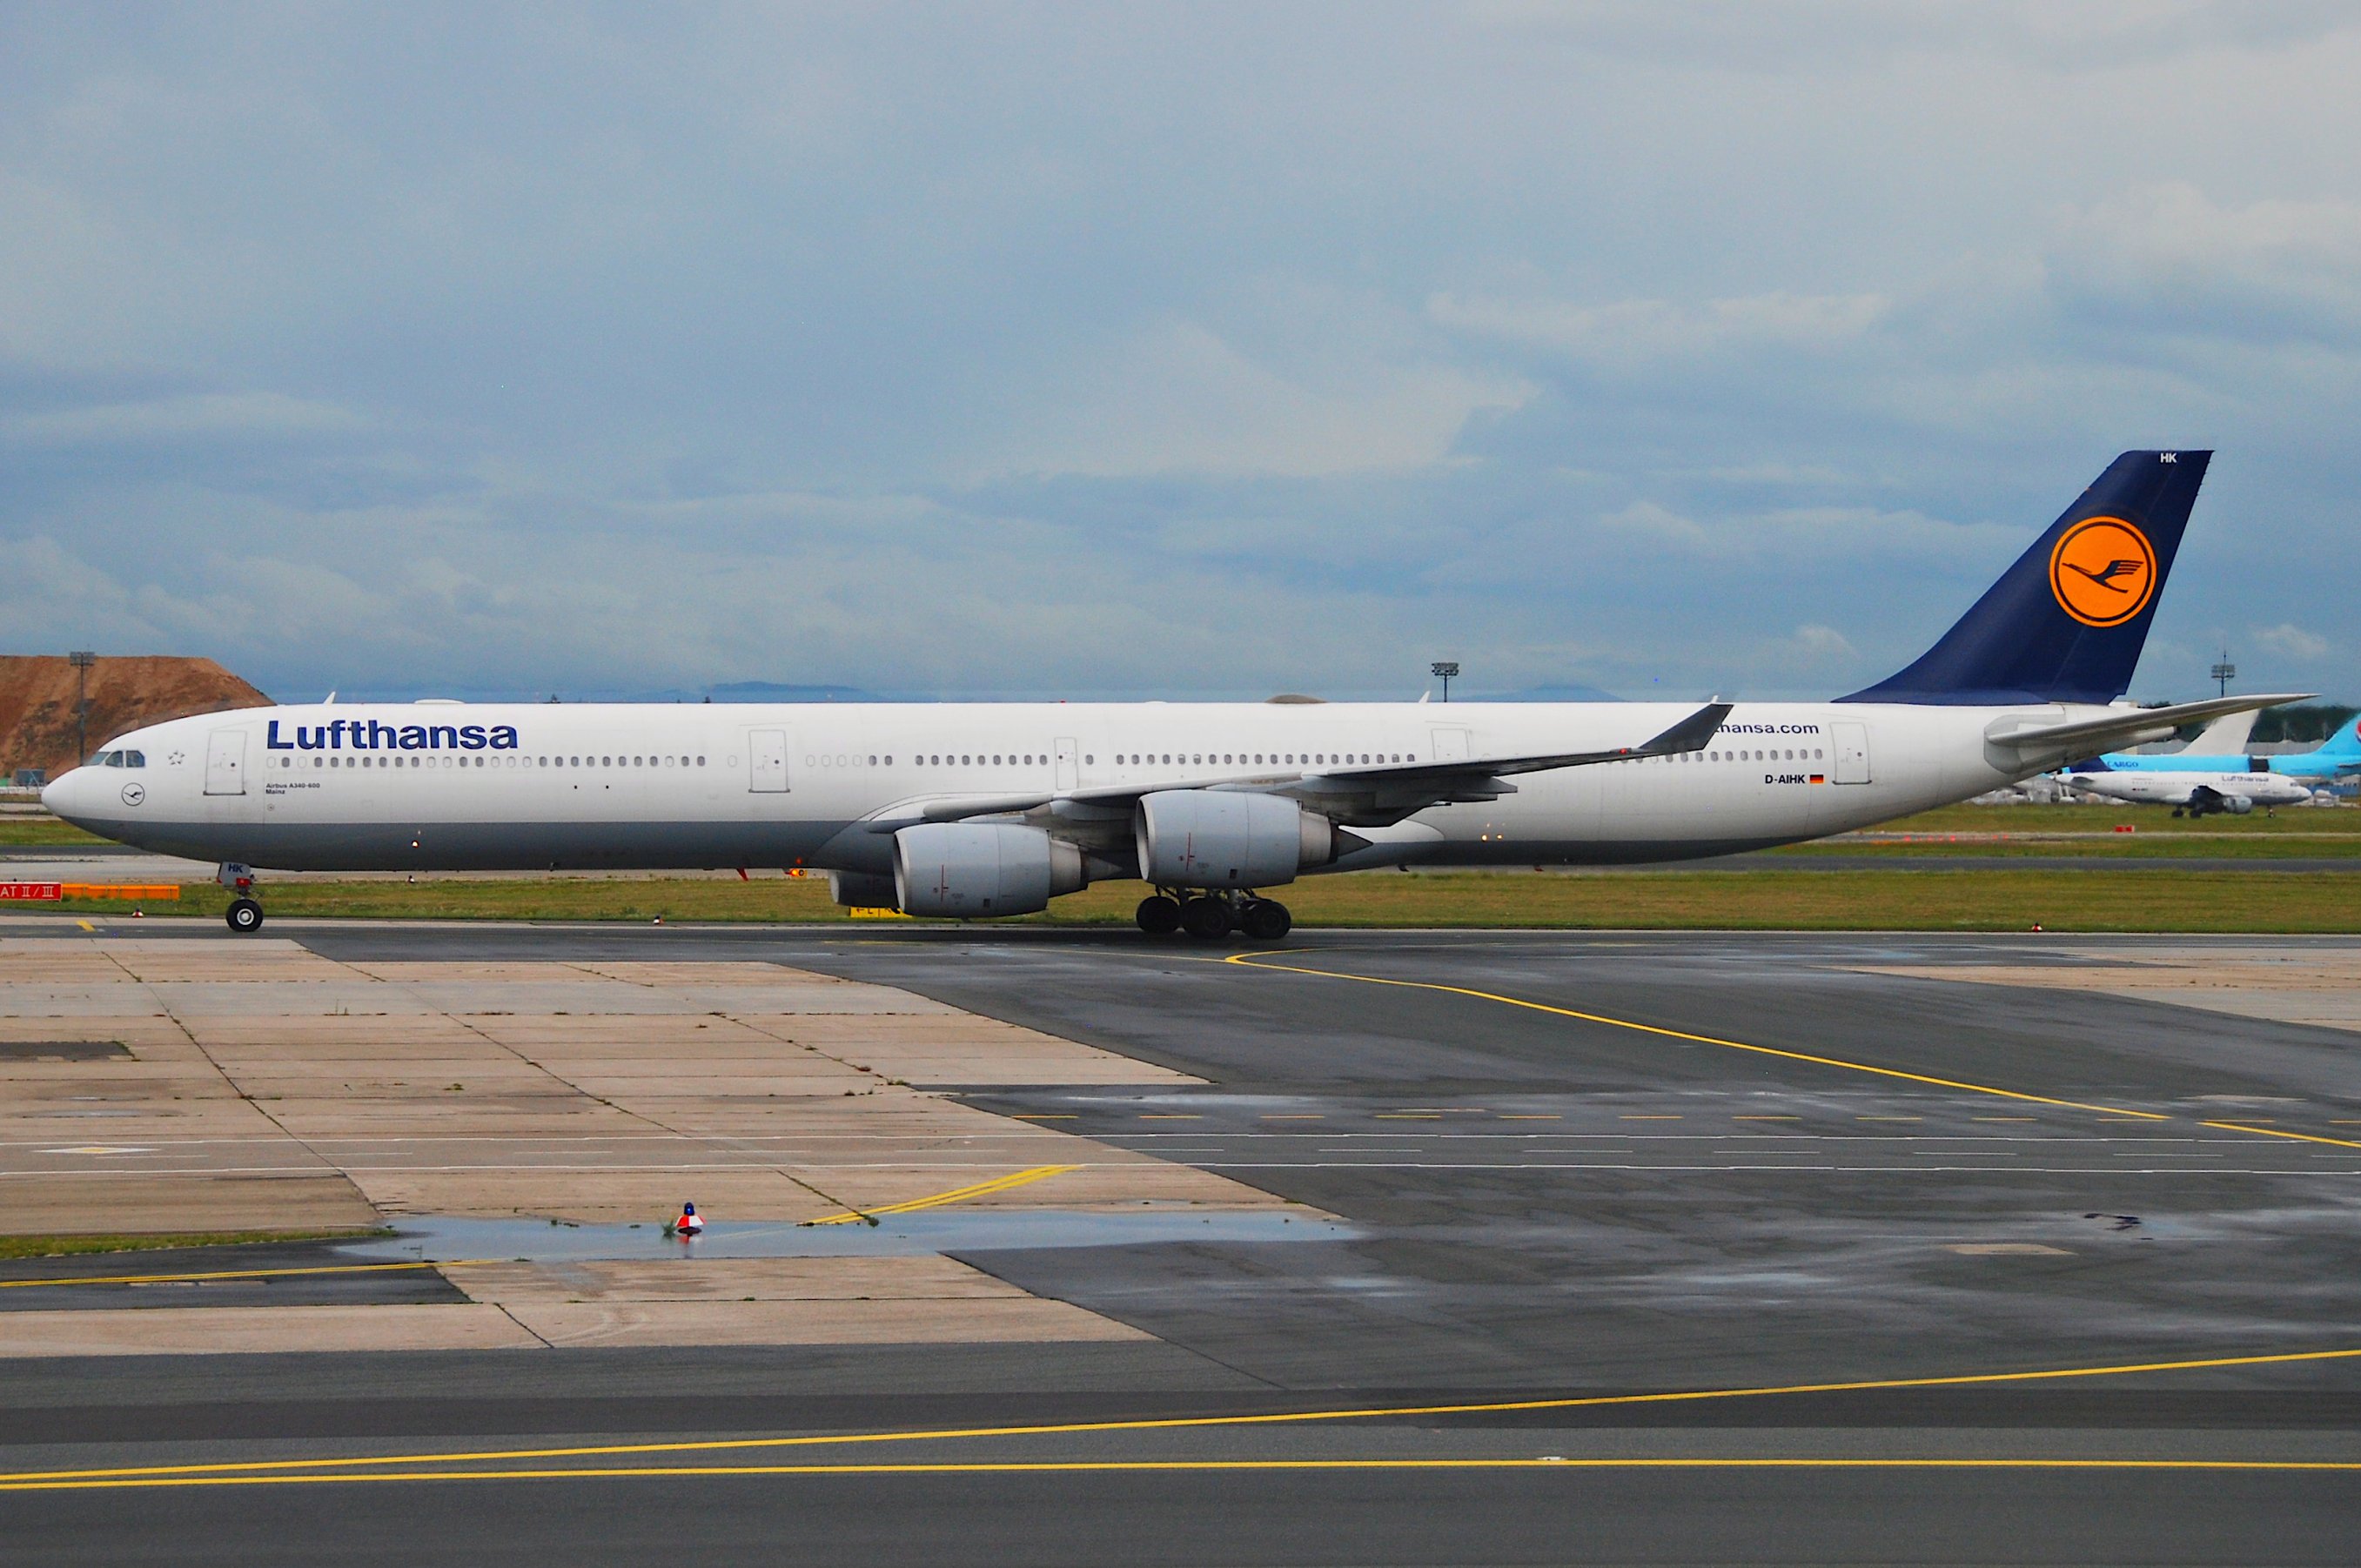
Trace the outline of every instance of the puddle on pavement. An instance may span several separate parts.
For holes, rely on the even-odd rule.
[[[362,1260],[526,1259],[535,1261],[697,1256],[732,1258],[910,1255],[1165,1244],[1350,1241],[1363,1234],[1356,1227],[1312,1215],[1257,1212],[1207,1213],[1180,1212],[1127,1213],[1036,1211],[1020,1212],[880,1216],[880,1223],[813,1226],[790,1223],[715,1221],[692,1243],[666,1236],[660,1223],[642,1226],[553,1224],[544,1221],[423,1217],[394,1222],[395,1234],[357,1243],[338,1250]]]

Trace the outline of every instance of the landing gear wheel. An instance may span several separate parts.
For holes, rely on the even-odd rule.
[[[1239,927],[1248,938],[1257,941],[1273,941],[1284,938],[1291,928],[1291,916],[1284,905],[1267,899],[1255,899],[1246,904],[1239,917]]]
[[[261,905],[252,898],[242,896],[234,900],[228,907],[225,917],[227,925],[233,932],[242,935],[254,933],[261,927],[264,920],[264,912]]]
[[[1215,940],[1228,936],[1235,927],[1230,907],[1224,900],[1209,897],[1195,897],[1180,905],[1180,925],[1190,937],[1202,940]]]
[[[1140,930],[1151,936],[1164,936],[1172,934],[1180,929],[1183,916],[1182,906],[1175,900],[1160,894],[1143,899],[1136,910],[1136,921]]]

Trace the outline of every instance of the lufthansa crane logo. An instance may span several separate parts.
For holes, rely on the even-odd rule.
[[[2150,603],[2156,582],[2156,554],[2141,529],[2123,519],[2093,516],[2071,525],[2053,549],[2049,569],[2050,584],[2059,604],[2073,619],[2088,626],[2105,628],[2123,624],[2139,614]]]

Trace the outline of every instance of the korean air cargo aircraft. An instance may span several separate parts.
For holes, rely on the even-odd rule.
[[[1099,879],[1140,877],[1156,890],[1137,910],[1144,930],[1274,939],[1291,923],[1272,892],[1307,874],[1380,867],[1640,862],[1724,854],[1816,838],[1959,801],[2109,747],[2165,739],[2180,724],[2297,698],[2235,696],[2152,710],[2120,707],[2211,454],[2140,450],[2123,454],[1927,653],[1889,679],[1831,702],[1664,704],[673,705],[280,707],[186,718],[126,733],[44,791],[50,810],[95,832],[147,850],[221,861],[236,931],[259,928],[253,869],[353,870],[808,867],[829,871],[840,903],[956,918],[1026,914]]]
[[[2266,756],[2218,751],[2209,740],[2210,732],[2201,733],[2185,751],[2170,753],[2113,752],[2072,766],[2070,773],[2263,773],[2324,784],[2361,771],[2361,719],[2342,724],[2321,746],[2312,751]],[[2078,776],[2067,780],[2081,787]]]

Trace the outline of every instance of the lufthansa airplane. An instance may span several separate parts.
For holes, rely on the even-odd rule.
[[[2105,748],[2165,739],[2180,724],[2297,698],[2247,695],[2147,710],[2120,707],[2209,460],[2205,452],[2135,451],[2122,455],[1929,652],[1889,679],[1829,703],[1509,705],[1394,703],[654,706],[362,705],[267,707],[181,719],[128,732],[47,787],[44,802],[64,819],[146,850],[221,862],[235,931],[260,927],[253,867],[321,871],[771,867],[827,869],[840,903],[953,919],[1026,914],[1099,879],[1140,878],[1155,889],[1137,913],[1144,930],[1275,939],[1291,922],[1271,892],[1306,874],[1372,868],[1644,862],[1726,854],[1820,837],[1964,799]]]
[[[2175,817],[2217,814],[2246,815],[2258,806],[2307,804],[2312,797],[2312,786],[2299,779],[2265,771],[2137,770],[2114,771],[2101,760],[2079,764],[2059,775],[2063,783],[2077,791],[2124,803],[2170,805]]]

